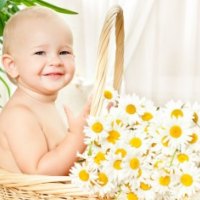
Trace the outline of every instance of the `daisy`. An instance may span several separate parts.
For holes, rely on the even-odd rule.
[[[75,163],[75,165],[71,168],[70,173],[70,175],[69,175],[72,181],[72,183],[80,187],[81,188],[85,188],[89,193],[92,189],[93,187],[93,184],[97,176],[96,171],[95,169],[90,166],[92,165],[87,165],[87,163]]]
[[[116,192],[116,185],[114,181],[113,180],[112,174],[108,174],[104,169],[100,171],[98,171],[97,176],[96,182],[95,183],[93,187],[93,189],[95,192],[96,193],[103,197],[104,196],[107,194],[111,194]]]
[[[139,199],[146,200],[146,199],[151,200],[155,200],[156,198],[156,194],[153,188],[152,187],[152,183],[151,179],[149,179],[143,182],[140,182],[140,186],[138,190],[138,193]]]
[[[115,91],[113,87],[109,86],[108,86],[104,89],[103,94],[103,96],[106,101],[111,102],[115,102],[119,97],[118,92],[116,90]]]
[[[165,171],[165,168],[162,168],[158,170],[154,170],[152,173],[152,174],[151,178],[153,179],[152,186],[155,190],[155,192],[161,195],[161,196],[165,196],[165,194],[169,192],[171,190],[173,179],[173,174],[169,173],[170,172],[166,169]]]
[[[181,151],[177,151],[175,157],[174,161],[173,162],[174,165],[181,165],[186,163],[189,162],[195,163],[195,161],[199,159],[199,155],[194,152],[189,146],[188,148]]]
[[[128,176],[130,178],[135,178],[140,177],[141,173],[143,173],[143,171],[147,170],[148,166],[149,168],[149,163],[146,162],[146,158],[145,156],[143,157],[134,151],[129,151],[127,156],[124,159],[123,166],[124,166],[123,170],[124,178],[125,180],[125,176],[128,180]],[[143,170],[144,169],[146,170]]]
[[[169,101],[165,106],[165,109],[166,117],[173,118],[187,118],[192,119],[193,115],[193,112],[185,106],[183,102],[179,101],[171,101],[173,100]]]
[[[141,112],[140,116],[143,122],[147,122],[148,123],[150,121],[154,120],[155,117],[157,112],[157,108],[154,106],[153,102],[145,99],[142,99],[141,102]]]
[[[121,98],[119,99],[119,103],[118,108],[121,113],[128,118],[127,119],[128,124],[134,124],[140,121],[141,121],[139,114],[141,114],[141,102],[138,96],[134,95],[128,96],[128,94],[126,98]]]
[[[151,136],[150,140],[151,142],[151,147],[150,151],[157,156],[164,155],[172,155],[174,153],[175,149],[169,146],[169,140],[167,140],[167,135],[162,133],[165,132],[165,128],[158,128],[154,130],[151,131],[153,132],[150,132]]]
[[[200,169],[196,167],[190,163],[186,163],[185,165],[182,165],[181,169],[176,171],[177,177],[176,182],[174,186],[176,189],[174,192],[176,192],[177,195],[173,194],[179,198],[177,199],[183,199],[183,197],[189,196],[189,197],[196,193],[196,192],[200,191]]]
[[[125,158],[127,156],[128,152],[132,151],[131,150],[130,146],[126,144],[121,140],[117,143],[117,144],[112,146],[112,148],[110,148],[109,154],[113,155],[113,154],[121,156],[121,158]]]
[[[142,128],[139,128],[135,130],[130,130],[129,133],[126,138],[126,141],[123,141],[127,144],[133,149],[131,150],[141,154],[146,153],[149,148],[150,150],[151,145],[151,141],[148,137],[146,133],[144,133]]]
[[[172,119],[165,122],[164,121],[163,128],[162,130],[161,128],[161,134],[163,139],[163,143],[164,143],[171,148],[177,149],[181,149],[184,148],[191,139],[190,140],[190,135],[191,131],[190,124],[191,123],[186,120],[182,120],[178,118],[172,118]]]
[[[126,135],[127,129],[119,124],[119,125],[116,123],[112,124],[107,130],[107,133],[105,138],[106,142],[110,144],[110,145],[114,145],[120,141],[124,134],[125,135]]]
[[[133,192],[128,184],[125,184],[121,186],[121,190],[117,196],[116,197],[117,200],[139,200],[139,197],[137,193],[137,190],[135,189],[134,188]],[[139,186],[134,187],[136,188]],[[135,183],[135,182],[133,179],[134,183]]]
[[[107,158],[107,154],[106,151],[100,148],[94,148],[92,153],[91,157],[93,160],[94,165],[98,168],[99,167],[104,164],[102,163],[105,162]]]
[[[152,172],[149,167],[144,166],[140,168],[142,168],[142,172],[140,172],[140,175],[136,177],[132,177],[134,178],[127,180],[129,181],[128,183],[130,190],[131,191],[138,192],[136,193],[138,198],[144,200],[149,199],[148,196],[149,195],[151,200],[155,199],[155,192],[153,187],[152,186],[152,180],[151,176]]]
[[[106,121],[103,117],[97,117],[89,116],[87,123],[88,125],[84,128],[84,132],[86,137],[85,142],[86,144],[90,144],[93,141],[97,141],[97,143],[101,143],[99,142],[105,137],[107,133],[106,130],[108,126],[108,125]]]
[[[121,181],[125,180],[124,179],[124,161],[120,154],[115,154],[113,155],[109,154],[107,158],[107,162],[104,163],[104,168],[107,174],[113,175],[112,176],[112,178],[115,183],[120,185]]]

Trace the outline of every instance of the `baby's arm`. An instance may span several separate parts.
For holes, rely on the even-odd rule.
[[[15,108],[10,112],[9,117],[11,124],[7,129],[6,135],[10,148],[18,166],[23,173],[34,174],[59,175],[66,175],[73,164],[77,159],[76,152],[83,152],[85,148],[84,140],[83,127],[85,122],[85,118],[89,111],[89,106],[87,105],[82,113],[79,117],[75,119],[68,110],[67,113],[71,130],[69,132],[64,140],[58,145],[53,149],[49,151],[46,139],[41,127],[39,123],[35,117],[29,109],[25,107]]]

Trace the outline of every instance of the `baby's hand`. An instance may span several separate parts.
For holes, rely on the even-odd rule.
[[[75,117],[71,110],[66,106],[64,106],[64,109],[68,120],[69,130],[72,133],[82,133],[83,131],[83,129],[86,123],[86,119],[89,114],[90,111],[91,101],[88,101],[84,107],[82,111],[79,115]]]

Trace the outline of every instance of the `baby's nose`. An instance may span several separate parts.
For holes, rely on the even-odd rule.
[[[63,62],[62,61],[60,57],[56,55],[52,56],[49,58],[49,64],[52,66],[61,66]]]

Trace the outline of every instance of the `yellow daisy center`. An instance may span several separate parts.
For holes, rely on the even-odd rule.
[[[113,163],[113,167],[117,170],[121,170],[122,169],[121,166],[121,162],[123,161],[119,160],[117,160]]]
[[[199,118],[196,112],[194,112],[193,117],[193,122],[196,123],[197,123]]]
[[[188,155],[184,154],[185,153],[181,153],[177,155],[177,158],[180,163],[182,163],[186,161],[189,161],[189,159]]]
[[[139,148],[142,144],[142,142],[140,138],[136,137],[135,137],[131,139],[129,143],[132,147]]]
[[[171,117],[176,117],[176,118],[180,117],[184,117],[182,116],[184,115],[182,110],[180,109],[174,109],[171,113]]]
[[[104,98],[108,99],[112,99],[113,95],[111,91],[107,90],[105,90],[104,93]]]
[[[164,186],[168,186],[169,185],[171,180],[170,177],[171,176],[161,176],[159,179],[159,181],[160,185]]]
[[[84,169],[79,172],[79,177],[81,180],[86,182],[87,180],[88,182],[89,177],[89,173],[85,170]]]
[[[120,148],[116,150],[115,153],[116,154],[121,154],[122,157],[125,157],[127,153],[125,149],[121,148]]]
[[[198,135],[195,133],[194,132],[191,136],[191,140],[188,142],[191,144],[193,144],[197,142],[198,140]]]
[[[193,177],[189,174],[183,174],[180,179],[181,183],[185,186],[188,187],[192,185],[193,183]]]
[[[140,162],[138,158],[132,158],[130,161],[130,165],[131,169],[135,170],[139,168],[140,164]]]
[[[130,193],[127,193],[127,200],[138,200],[138,198],[136,194],[132,192],[128,192]]]
[[[132,104],[130,104],[126,106],[126,112],[129,114],[135,114],[136,112],[136,107]]]
[[[115,130],[110,130],[112,131],[109,131],[107,139],[108,142],[115,144],[116,142],[120,137],[120,133],[119,132]]]
[[[180,126],[176,125],[175,125],[171,127],[170,130],[170,135],[174,138],[179,138],[182,134],[182,130]]]
[[[146,191],[151,189],[151,186],[150,185],[143,182],[140,183],[140,188],[145,191]]]
[[[99,133],[102,132],[103,128],[103,125],[99,122],[97,122],[92,125],[92,129],[95,133]]]
[[[148,121],[152,119],[153,117],[153,115],[149,112],[145,112],[142,116],[142,120],[144,121]]]
[[[106,174],[101,172],[101,173],[98,174],[98,179],[99,183],[101,186],[105,186],[107,184],[108,180],[108,178]]]
[[[94,158],[94,162],[99,165],[101,162],[101,161],[105,160],[105,154],[102,152],[98,152]]]

